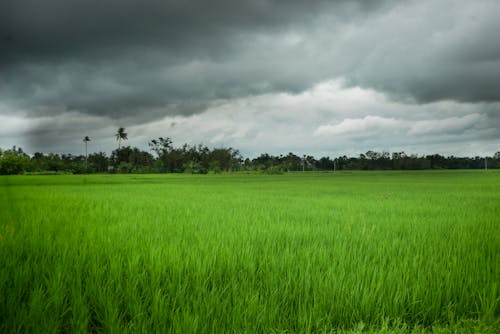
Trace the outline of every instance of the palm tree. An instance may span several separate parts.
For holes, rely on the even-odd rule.
[[[87,170],[88,164],[88,156],[87,145],[90,140],[91,142],[91,140],[89,136],[85,136],[83,139],[83,141],[85,144],[85,170]]]
[[[121,127],[120,127],[115,135],[119,145],[118,148],[119,150],[121,146],[121,140],[127,140],[127,133],[125,133],[125,128]]]
[[[87,143],[92,140],[87,136],[86,135],[83,139],[83,141],[85,144],[85,154],[86,162],[87,162],[88,155],[87,151],[88,153],[87,148]]]

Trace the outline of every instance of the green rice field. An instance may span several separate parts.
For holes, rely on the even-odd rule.
[[[0,333],[128,333],[344,333],[377,332],[500,333],[500,171],[425,171],[420,172],[347,172],[325,173],[173,175],[44,175],[0,177]]]

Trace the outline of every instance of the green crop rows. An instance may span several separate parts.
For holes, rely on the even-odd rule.
[[[499,331],[500,305],[500,173],[493,171],[429,171],[425,172],[380,172],[302,173],[279,175],[245,174],[201,175],[171,175],[13,176],[0,178],[0,333],[28,332],[139,332],[219,333],[228,332],[385,332],[495,332]]]

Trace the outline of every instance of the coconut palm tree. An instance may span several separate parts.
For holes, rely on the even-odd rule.
[[[121,127],[120,127],[115,135],[119,145],[118,148],[119,150],[121,146],[121,141],[123,140],[127,140],[127,133],[125,133],[125,128]]]
[[[88,153],[87,148],[87,143],[92,140],[88,137],[90,136],[85,136],[83,139],[84,144],[85,142],[85,156],[87,161],[88,154],[87,151]]]
[[[87,146],[87,145],[89,141],[91,141],[90,137],[89,136],[85,136],[83,139],[83,141],[85,144],[85,166],[87,170],[88,153]]]

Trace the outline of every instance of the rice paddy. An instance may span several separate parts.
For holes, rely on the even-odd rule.
[[[86,332],[271,333],[391,332],[499,332],[500,325],[500,171],[427,171],[417,172],[292,173],[281,175],[244,174],[196,175],[102,175],[3,176],[0,180],[0,332],[82,333]]]

